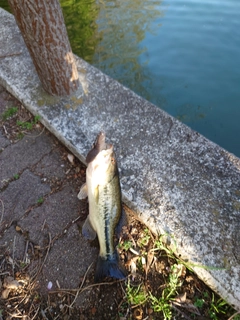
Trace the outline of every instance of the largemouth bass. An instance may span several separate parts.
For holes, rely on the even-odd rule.
[[[106,277],[111,277],[120,279],[125,277],[124,271],[120,265],[118,260],[118,256],[114,246],[114,235],[116,227],[119,225],[122,215],[122,210],[121,193],[118,169],[115,154],[113,150],[113,145],[105,143],[105,134],[101,131],[96,139],[92,149],[89,152],[86,159],[87,163],[86,178],[86,184],[83,185],[78,195],[79,200],[88,197],[89,205],[89,214],[83,226],[82,231],[83,234],[88,240],[94,240],[97,234],[99,242],[100,250],[95,275],[95,281],[98,282]]]

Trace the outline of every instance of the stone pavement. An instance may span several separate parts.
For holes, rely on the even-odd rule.
[[[33,131],[28,132],[24,137],[16,142],[11,142],[11,137],[7,138],[8,128],[4,127],[0,129],[0,231],[0,260],[7,255],[19,263],[28,263],[29,259],[40,257],[50,241],[52,246],[43,267],[41,278],[39,278],[42,293],[47,292],[47,285],[50,280],[53,284],[53,291],[57,286],[57,280],[61,288],[77,288],[82,277],[91,263],[95,261],[98,254],[98,249],[90,246],[87,241],[83,241],[80,230],[81,226],[80,218],[86,214],[86,203],[80,202],[77,198],[77,194],[81,185],[84,181],[85,169],[75,157],[73,164],[68,159],[69,151],[58,142],[56,138],[41,126]],[[0,86],[0,115],[9,107],[21,107],[19,102]],[[86,306],[86,301],[77,299],[79,304],[84,303]],[[84,299],[85,295],[80,298]]]

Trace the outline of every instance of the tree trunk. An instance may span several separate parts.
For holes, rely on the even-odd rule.
[[[61,96],[65,95],[69,95],[75,91],[79,85],[78,73],[75,61],[68,38],[66,29],[60,5],[58,0],[8,0],[27,47],[29,51],[39,77],[44,89],[49,93],[53,95],[57,95]]]

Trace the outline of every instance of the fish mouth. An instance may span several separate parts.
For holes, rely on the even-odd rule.
[[[105,133],[101,131],[97,136],[92,148],[89,152],[86,158],[86,162],[88,163],[92,162],[95,158],[101,151],[106,150],[113,149],[113,145],[112,144],[108,144],[105,142],[106,136],[106,134]]]
[[[94,146],[98,151],[99,152],[103,151],[101,150],[106,150],[108,149],[107,145],[105,141],[106,137],[106,134],[104,132],[100,132],[97,137],[95,141]]]

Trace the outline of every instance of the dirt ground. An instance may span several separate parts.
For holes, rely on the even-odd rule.
[[[237,313],[227,305],[190,271],[184,263],[174,257],[174,252],[164,251],[161,242],[125,207],[129,217],[128,226],[123,229],[121,237],[117,244],[120,260],[127,270],[128,276],[123,282],[111,279],[99,284],[94,284],[94,273],[98,250],[98,241],[89,242],[82,237],[81,231],[82,225],[88,213],[88,200],[78,201],[77,196],[81,186],[85,181],[85,167],[54,137],[23,106],[0,86],[0,112],[1,116],[0,143],[0,290],[0,319],[113,319],[123,320],[128,319],[239,319]],[[169,315],[163,311],[171,310]]]

